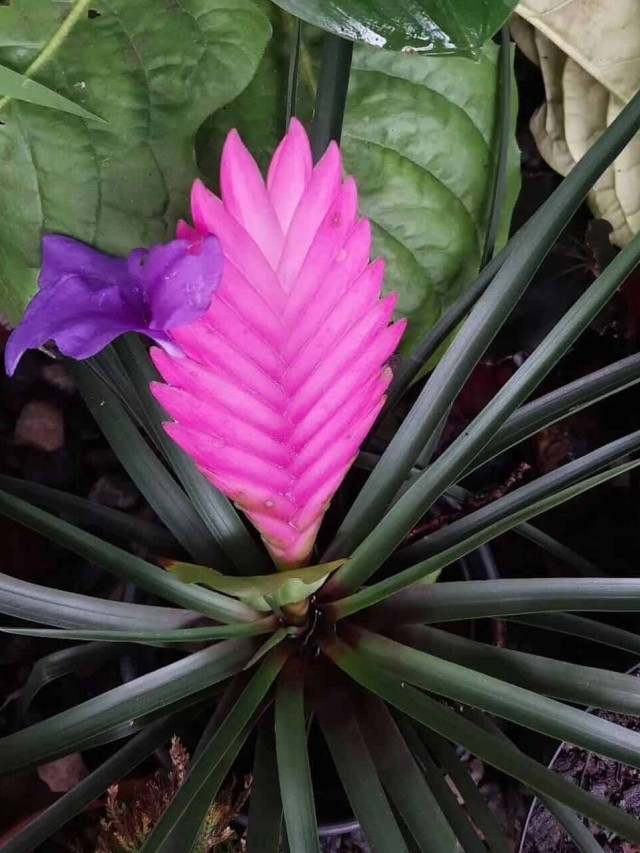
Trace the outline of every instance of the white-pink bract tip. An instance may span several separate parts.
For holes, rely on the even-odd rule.
[[[382,407],[392,373],[387,364],[405,329],[405,320],[391,324],[396,295],[381,297],[384,267],[381,260],[370,263],[371,234],[368,222],[357,218],[357,188],[352,178],[343,179],[341,155],[334,142],[314,168],[307,134],[295,118],[271,160],[266,182],[236,131],[229,133],[222,153],[220,199],[196,181],[192,195],[193,228],[181,222],[180,233],[217,235],[225,258],[223,277],[207,312],[196,322],[170,332],[181,358],[156,349],[152,355],[165,384],[153,384],[153,394],[175,421],[166,425],[167,432],[191,456],[205,476],[249,516],[280,569],[308,564],[324,513]]]

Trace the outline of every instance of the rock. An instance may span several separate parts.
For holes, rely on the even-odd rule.
[[[67,371],[63,363],[52,362],[45,365],[42,370],[42,377],[45,382],[59,391],[65,394],[71,394],[75,392],[76,386],[74,381]]]
[[[49,453],[56,451],[63,447],[65,438],[64,421],[63,415],[59,408],[53,404],[45,401],[34,400],[25,404],[21,410],[15,425],[14,436],[15,445],[28,446]]]
[[[116,473],[102,475],[95,483],[89,494],[89,499],[102,505],[121,510],[128,510],[135,506],[139,499],[139,494],[135,486],[128,478]]]
[[[65,793],[74,787],[87,776],[88,771],[82,757],[79,753],[72,753],[38,767],[37,772],[39,777],[49,788],[53,793]]]

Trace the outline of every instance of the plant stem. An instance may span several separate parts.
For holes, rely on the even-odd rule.
[[[353,49],[353,43],[336,35],[328,34],[324,39],[314,113],[311,130],[311,142],[314,161],[318,161],[325,151],[331,141],[339,142],[341,137]]]
[[[28,67],[24,73],[24,77],[31,78],[47,63],[54,57],[66,39],[77,22],[84,14],[90,4],[91,0],[76,0],[75,4],[70,12],[51,37],[37,57]],[[12,100],[10,96],[5,96],[0,99],[0,111]]]

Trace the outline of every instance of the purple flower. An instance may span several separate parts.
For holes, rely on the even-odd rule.
[[[135,249],[125,260],[105,255],[86,245],[67,237],[52,235],[43,238],[43,261],[39,281],[39,291],[32,299],[19,326],[12,333],[5,348],[5,363],[8,376],[13,374],[24,352],[53,340],[63,354],[76,359],[83,359],[94,355],[123,333],[136,332],[144,334],[166,349],[175,352],[169,330],[194,322],[206,312],[221,279],[223,258],[219,242],[214,236],[179,239],[147,249]]]

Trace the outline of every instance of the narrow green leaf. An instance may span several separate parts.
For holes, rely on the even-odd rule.
[[[453,582],[428,585],[416,585],[381,603],[371,610],[367,624],[380,629],[408,624],[420,624],[493,617],[520,617],[526,614],[546,614],[543,616],[527,617],[527,621],[533,618],[542,628],[545,621],[572,620],[567,614],[546,615],[549,612],[566,610],[600,612],[640,612],[640,580],[633,578],[536,578],[468,581],[463,584]],[[634,635],[624,632],[615,635],[627,644]],[[602,634],[609,634],[610,626],[602,625]],[[593,622],[594,639],[598,630]],[[629,647],[635,652],[637,648]]]
[[[88,408],[123,466],[150,505],[192,557],[199,562],[214,561],[223,568],[229,567],[223,552],[212,538],[185,494],[147,444],[130,417],[112,391],[84,364],[78,362],[73,364],[72,372]]]
[[[155,625],[159,631],[187,627],[202,617],[198,614],[185,609],[141,605],[101,599],[33,584],[0,573],[0,612],[16,618],[66,628],[132,631],[146,629],[149,624]]]
[[[505,261],[511,249],[511,242],[482,269],[473,283],[442,315],[427,333],[403,359],[394,373],[394,377],[388,393],[386,402],[380,416],[381,421],[396,406],[430,360],[454,331],[487,288]]]
[[[357,682],[426,727],[468,750],[486,763],[514,777],[537,793],[554,798],[599,824],[607,827],[635,843],[640,845],[640,825],[636,818],[586,792],[522,753],[507,740],[490,733],[464,718],[459,712],[450,709],[421,692],[389,675],[384,671],[364,660],[360,654],[339,641],[322,647],[334,662]]]
[[[160,630],[152,629],[123,631],[119,630],[64,630],[0,627],[0,632],[19,635],[65,640],[96,641],[108,643],[137,643],[148,644],[189,643],[210,641],[235,637],[254,636],[272,632],[277,626],[278,622],[274,616],[249,622],[245,622],[211,627],[201,627],[170,630]]]
[[[290,666],[286,667],[278,679],[275,707],[275,729],[278,776],[288,840],[292,848],[298,853],[320,853],[313,789],[308,755],[304,695],[305,674],[304,667],[294,661]]]
[[[162,817],[156,825],[142,848],[143,853],[183,853],[192,846],[206,813],[218,791],[232,762],[228,761],[229,752],[240,747],[249,729],[249,723],[288,658],[281,646],[266,657],[237,701],[216,732],[197,758],[192,762],[185,780]]]
[[[640,459],[616,467],[582,481],[538,501],[481,530],[443,551],[385,580],[374,584],[329,606],[335,616],[341,618],[383,600],[394,593],[411,586],[433,572],[446,566],[480,546],[534,516],[550,509],[600,484],[640,465]]]
[[[640,354],[634,354],[604,367],[542,396],[526,404],[513,413],[499,429],[485,448],[473,462],[473,470],[539,431],[552,425],[564,417],[579,411],[640,382]]]
[[[108,661],[121,654],[123,647],[119,645],[115,646],[104,643],[92,643],[86,646],[78,646],[62,649],[47,655],[36,662],[21,690],[17,702],[17,711],[19,720],[23,721],[27,711],[40,690],[52,681],[69,674],[75,674],[85,667]]]
[[[150,383],[161,380],[149,357],[147,349],[137,336],[129,335],[124,337],[115,344],[116,351],[121,354],[122,360],[145,417],[150,436],[167,460],[209,533],[232,566],[242,574],[268,571],[270,564],[265,551],[256,544],[231,502],[200,474],[192,461],[165,432],[163,424],[168,418],[149,390]],[[224,569],[225,563],[219,562],[210,554],[207,563],[213,562]]]
[[[331,141],[340,143],[353,53],[353,43],[337,35],[328,35],[324,36],[313,118],[310,137],[314,162],[321,158]]]
[[[439,806],[456,835],[459,842],[452,849],[461,849],[466,853],[486,853],[486,848],[453,792],[447,783],[442,772],[411,726],[400,716],[400,728],[414,756],[420,764],[425,779]]]
[[[427,784],[416,761],[390,713],[382,701],[369,694],[362,698],[358,710],[358,717],[363,734],[384,787],[420,849],[424,853],[452,853],[460,849],[451,826],[441,808],[431,786]]]
[[[640,636],[629,631],[604,623],[567,613],[542,613],[523,616],[508,616],[509,620],[548,630],[560,632],[606,645],[636,654],[640,654]],[[585,609],[598,610],[597,605],[593,606]]]
[[[496,154],[489,196],[489,211],[487,229],[479,268],[484,268],[494,255],[498,234],[503,217],[503,208],[505,203],[507,186],[510,138],[512,133],[512,67],[513,59],[510,35],[508,26],[504,25],[500,33],[500,45],[498,57],[498,78],[496,116],[494,132]]]
[[[349,591],[361,585],[383,561],[440,494],[453,483],[488,442],[496,430],[531,392],[610,297],[640,257],[640,238],[634,240],[616,258],[566,315],[512,379],[507,383],[473,423],[422,476],[381,521],[386,509],[416,460],[429,437],[457,395],[476,364],[520,297],[566,222],[594,181],[640,127],[640,93],[591,148],[545,204],[511,242],[509,254],[490,285],[475,305],[463,327],[432,374],[420,396],[354,503],[325,559],[351,555],[354,559],[333,578],[330,587]]]
[[[498,648],[433,628],[422,627],[396,629],[391,635],[398,642],[535,692],[568,702],[640,717],[640,694],[636,677],[604,669],[580,665],[506,648]]]
[[[402,566],[413,565],[458,543],[526,508],[532,506],[537,502],[554,496],[563,490],[579,483],[640,448],[640,434],[639,430],[576,459],[510,492],[480,509],[470,513],[400,551],[395,555],[394,562]]]
[[[350,628],[347,637],[351,646],[356,644],[361,658],[394,673],[396,677],[447,698],[485,711],[560,740],[564,740],[635,767],[640,767],[640,735],[621,726],[502,680],[420,651],[360,628]]]
[[[107,570],[136,584],[154,594],[223,622],[250,621],[256,618],[257,612],[235,600],[201,588],[184,584],[156,566],[143,560],[19,499],[0,491],[0,512],[67,548]]]
[[[490,853],[511,853],[511,849],[497,820],[492,810],[488,805],[468,771],[449,744],[447,740],[422,727],[419,733],[420,737],[424,742],[440,766],[442,770],[452,781],[463,800],[465,807],[474,823],[481,831],[489,849]]]
[[[273,711],[268,708],[258,725],[258,731],[254,757],[251,794],[249,802],[247,849],[248,853],[280,853],[280,840],[282,821],[282,804],[279,781],[275,737],[275,725]]]
[[[331,563],[278,572],[260,576],[240,577],[225,575],[208,567],[173,561],[167,561],[163,564],[171,574],[186,584],[200,584],[217,591],[240,599],[260,610],[271,610],[265,598],[267,597],[280,607],[302,601],[314,593],[325,581],[329,575],[345,563],[343,559]]]
[[[226,641],[193,654],[120,686],[16,733],[0,739],[0,774],[5,775],[24,770],[80,748],[116,726],[133,721],[162,709],[170,709],[172,705],[217,683],[240,671],[255,649],[255,642],[249,639],[236,639]]]
[[[105,121],[72,101],[43,85],[5,66],[0,66],[0,94],[8,98],[14,99],[72,114],[88,120],[103,123]]]
[[[259,647],[255,653],[245,665],[244,669],[249,670],[266,655],[286,639],[289,634],[289,629],[283,626],[276,629],[266,641]]]
[[[35,850],[61,827],[106,791],[110,786],[126,776],[159,747],[168,740],[175,731],[178,721],[174,714],[163,718],[136,736],[27,825],[21,832],[4,844],[3,853],[28,853]]]
[[[301,46],[302,22],[296,17],[293,23],[291,39],[291,47],[289,61],[289,68],[287,86],[286,111],[285,118],[285,130],[288,129],[291,119],[296,115],[298,95],[298,84]]]
[[[314,684],[313,708],[317,713],[320,725],[346,794],[357,818],[372,848],[377,851],[393,851],[399,853],[409,853],[388,801],[359,723],[351,695],[344,685],[337,685],[332,678],[330,691],[323,679],[323,687]]]
[[[128,514],[93,502],[87,499],[39,484],[0,475],[0,489],[56,514],[63,514],[70,520],[82,527],[93,527],[99,532],[120,542],[134,542],[164,556],[175,556],[177,550],[181,550],[174,537],[160,526],[144,521]]]

